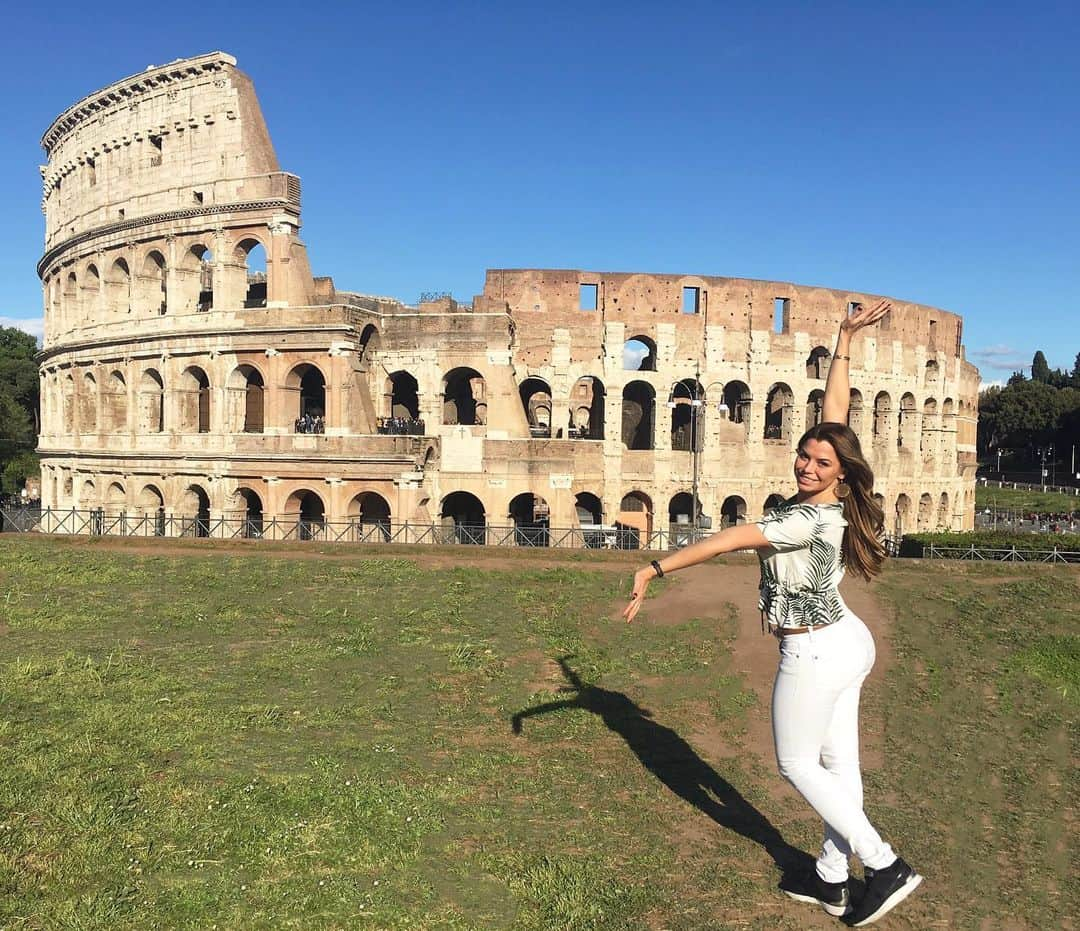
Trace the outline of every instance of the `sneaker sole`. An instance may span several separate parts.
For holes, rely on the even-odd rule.
[[[851,927],[862,927],[872,924],[890,911],[910,895],[921,884],[923,877],[915,872],[901,888],[897,889],[892,895],[888,897],[876,911],[857,923],[851,925]]]
[[[802,902],[820,905],[831,917],[841,917],[850,911],[850,905],[841,906],[829,904],[815,897],[792,892],[787,890],[780,890],[791,899]]]

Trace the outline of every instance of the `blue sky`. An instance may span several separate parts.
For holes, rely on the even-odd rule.
[[[449,291],[465,301],[481,290],[487,267],[568,267],[757,277],[883,293],[963,314],[967,352],[989,382],[1005,377],[1042,348],[1052,366],[1071,368],[1080,344],[1073,287],[1080,255],[1078,163],[1080,148],[1080,8],[1077,4],[931,3],[565,3],[245,4],[128,8],[58,2],[38,12],[21,5],[7,12],[2,47],[7,87],[0,181],[7,213],[0,228],[0,319],[36,322],[42,301],[34,266],[42,250],[38,140],[52,118],[82,95],[153,64],[217,49],[233,53],[256,86],[282,166],[304,181],[304,232],[315,274],[332,274],[339,287],[415,301],[421,291]]]

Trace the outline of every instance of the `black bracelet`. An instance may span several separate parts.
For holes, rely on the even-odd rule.
[[[657,560],[653,560],[650,564],[656,573],[656,577],[661,578],[665,575]]]

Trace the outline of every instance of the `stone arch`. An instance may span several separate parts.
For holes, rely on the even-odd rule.
[[[669,522],[673,530],[676,525],[693,526],[693,516],[694,505],[692,493],[687,492],[678,492],[669,500],[668,515]]]
[[[862,393],[858,389],[852,388],[849,392],[849,405],[847,421],[848,425],[856,435],[861,435],[863,428],[864,403]]]
[[[298,540],[316,539],[322,536],[326,521],[325,504],[322,497],[315,491],[305,488],[300,488],[293,491],[286,500],[284,507],[284,515],[289,524],[296,523]]]
[[[120,257],[113,262],[105,281],[106,301],[106,315],[113,318],[125,316],[131,312],[131,278],[129,266],[124,258]]]
[[[441,504],[440,515],[444,528],[452,532],[451,539],[458,543],[469,544],[482,544],[486,542],[486,510],[482,501],[470,492],[462,491],[454,491],[445,496]]]
[[[169,298],[167,286],[167,268],[165,256],[157,249],[152,249],[144,257],[137,281],[138,306],[152,315],[163,315],[168,312]]]
[[[182,519],[182,534],[186,536],[206,537],[210,535],[211,512],[209,494],[198,484],[191,484],[184,491],[180,498],[177,508],[178,513]]]
[[[196,364],[186,368],[180,376],[177,388],[176,420],[178,431],[182,433],[209,433],[211,422],[211,391],[209,379],[205,371]]]
[[[915,448],[919,432],[919,426],[916,408],[916,401],[913,394],[909,392],[902,394],[898,418],[898,426],[897,445],[910,450]]]
[[[79,506],[83,509],[91,509],[96,508],[98,504],[96,486],[92,479],[87,479],[81,484],[79,499]]]
[[[123,375],[119,370],[114,370],[109,375],[106,381],[103,397],[103,428],[105,432],[128,432],[128,398],[127,385]]]
[[[605,434],[605,402],[606,392],[602,381],[594,376],[583,376],[577,380],[571,392],[570,405],[570,434],[571,438],[602,440]]]
[[[640,490],[633,490],[624,496],[621,501],[617,524],[622,531],[629,531],[623,545],[627,548],[637,549],[640,544],[640,536],[644,535],[647,541],[653,530],[653,505],[651,497]]]
[[[951,529],[951,516],[949,508],[949,496],[947,492],[942,492],[939,499],[937,514],[937,529],[943,530],[947,530]]]
[[[127,507],[127,499],[126,492],[122,484],[114,481],[110,483],[106,491],[103,505],[106,512],[111,515],[118,515],[125,512]]]
[[[933,530],[934,508],[932,497],[929,493],[923,493],[920,497],[918,513],[918,517],[917,528],[919,532],[927,532]]]
[[[939,376],[940,370],[937,361],[932,359],[926,362],[924,370],[924,385],[929,386],[936,382]]]
[[[306,418],[322,420],[325,425],[327,383],[325,375],[318,366],[310,362],[305,362],[292,367],[285,380],[285,390],[294,394],[296,399],[292,407],[296,414],[297,421]]]
[[[78,324],[80,315],[79,311],[80,305],[78,285],[78,280],[75,272],[71,269],[66,276],[63,291],[63,301],[64,315],[69,328]]]
[[[601,525],[603,521],[603,508],[601,500],[596,494],[589,492],[580,492],[575,495],[575,512],[579,525]]]
[[[263,433],[265,428],[265,381],[262,373],[257,366],[244,362],[234,369],[227,380],[227,419],[228,429],[233,432]]]
[[[550,510],[545,498],[530,492],[525,492],[514,497],[509,504],[508,515],[514,527],[515,542],[520,546],[549,546],[549,532]]]
[[[419,387],[418,380],[408,371],[400,370],[390,374],[386,379],[384,393],[386,400],[386,406],[387,416],[393,418],[419,419]]]
[[[765,500],[763,508],[763,514],[778,507],[784,503],[787,500],[784,495],[777,493],[772,493]]]
[[[522,381],[519,387],[519,393],[531,436],[538,438],[551,438],[552,402],[551,388],[546,381],[537,377],[529,377]]]
[[[824,380],[828,376],[831,360],[831,354],[825,346],[817,346],[812,349],[807,358],[805,365],[807,379]]]
[[[138,422],[138,433],[145,434],[161,433],[164,429],[165,409],[164,400],[165,396],[163,379],[156,369],[148,368],[143,371],[140,377],[138,400],[139,407]]]
[[[267,304],[268,277],[267,266],[267,249],[260,239],[252,236],[246,236],[237,243],[233,252],[234,265],[242,269],[243,281],[243,296],[242,306],[246,309],[264,308]]]
[[[93,433],[98,431],[98,387],[97,382],[92,372],[86,370],[82,377],[79,395],[78,425],[80,433]]]
[[[365,368],[370,361],[371,355],[377,352],[381,347],[381,336],[377,326],[372,323],[368,323],[362,330],[359,342],[358,359],[358,364]]]
[[[238,506],[243,512],[243,523],[242,534],[244,538],[255,539],[262,537],[264,528],[264,506],[261,496],[254,490],[245,486],[239,486],[236,491],[234,498]]]
[[[938,429],[937,421],[938,413],[937,401],[933,398],[928,398],[924,401],[921,425],[920,438],[920,447],[924,453],[933,453],[933,435]]]
[[[486,383],[484,377],[474,369],[466,367],[458,367],[447,372],[443,379],[443,423],[449,425],[487,425]]]
[[[625,448],[632,450],[646,450],[653,449],[655,445],[654,429],[655,407],[655,390],[649,383],[642,381],[632,381],[623,388],[622,397],[622,441]]]
[[[165,520],[164,497],[159,488],[153,484],[147,484],[140,490],[135,503],[135,510],[138,515],[144,518],[153,518],[154,536],[165,536]]]
[[[808,396],[805,414],[805,429],[809,429],[822,423],[823,419],[823,407],[825,395],[823,390],[819,389],[813,389]]]
[[[83,310],[83,315],[87,323],[94,323],[101,322],[97,319],[102,291],[100,273],[95,263],[88,263],[82,277],[82,291],[81,302]]]
[[[721,527],[725,528],[746,523],[747,503],[741,496],[726,496],[721,506]]]
[[[185,251],[184,258],[176,272],[182,296],[179,302],[184,308],[199,312],[207,312],[213,309],[215,304],[214,271],[214,258],[212,250],[203,243],[195,243]]]
[[[875,395],[873,417],[873,436],[876,442],[881,442],[887,440],[889,433],[889,423],[892,411],[891,404],[891,398],[888,392],[882,391]]]
[[[626,340],[623,349],[623,369],[631,371],[657,371],[657,346],[653,339],[645,335],[637,334]]]
[[[911,499],[905,494],[901,493],[897,497],[895,504],[895,527],[894,534],[897,539],[910,530]]]
[[[366,538],[370,531],[385,540],[390,540],[392,518],[390,505],[383,496],[373,491],[366,491],[354,497],[349,507],[349,515],[352,520],[360,525]]]
[[[73,434],[77,432],[76,420],[77,416],[76,386],[72,373],[68,372],[61,380],[61,405],[62,427],[63,432],[67,434]]]
[[[704,397],[704,391],[699,381],[695,378],[684,378],[674,384],[669,394],[668,404],[671,411],[671,432],[670,437],[671,449],[677,451],[690,451],[696,446],[701,450],[700,410]]]
[[[724,385],[723,392],[723,403],[728,411],[728,417],[731,422],[745,424],[748,430],[751,418],[753,398],[749,386],[738,380],[734,380]]]
[[[763,434],[765,440],[779,440],[790,441],[792,432],[794,399],[794,395],[791,388],[784,383],[776,383],[770,387],[765,404],[765,420]]]

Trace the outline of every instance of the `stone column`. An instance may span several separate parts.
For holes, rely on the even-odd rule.
[[[289,307],[288,278],[289,253],[291,246],[291,239],[294,229],[285,216],[275,216],[268,225],[270,236],[270,247],[267,251],[267,307]]]

